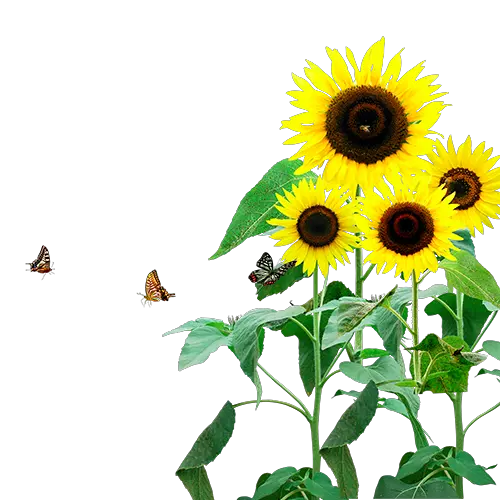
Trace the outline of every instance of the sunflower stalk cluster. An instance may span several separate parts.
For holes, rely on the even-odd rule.
[[[349,48],[344,59],[338,50],[326,49],[331,62],[331,76],[309,60],[304,78],[292,75],[298,89],[288,92],[300,113],[281,123],[296,134],[284,144],[303,144],[291,158],[277,162],[243,198],[213,259],[223,256],[253,236],[266,234],[279,247],[287,247],[277,268],[266,252],[256,265],[260,268],[250,275],[259,301],[286,291],[302,280],[311,278],[313,296],[302,305],[292,305],[281,310],[258,307],[227,321],[205,317],[192,320],[164,334],[189,331],[179,359],[179,370],[204,362],[222,345],[229,349],[256,390],[255,399],[233,403],[228,401],[196,441],[176,473],[193,499],[214,500],[214,494],[205,467],[218,456],[234,433],[236,408],[275,403],[300,414],[311,435],[311,455],[302,462],[260,475],[253,496],[241,496],[238,500],[321,499],[359,498],[360,483],[349,445],[360,437],[376,415],[388,410],[402,415],[416,447],[391,462],[395,475],[383,474],[373,494],[374,498],[464,498],[464,481],[494,488],[494,478],[466,450],[465,435],[472,425],[500,406],[498,402],[464,426],[463,407],[470,374],[500,377],[500,367],[477,370],[476,366],[487,360],[494,365],[500,361],[500,340],[483,340],[500,307],[500,289],[492,275],[477,260],[473,238],[500,215],[500,169],[494,167],[498,158],[482,143],[473,150],[470,136],[456,150],[450,135],[445,148],[432,130],[446,106],[435,75],[419,77],[424,68],[422,62],[401,75],[401,50],[383,68],[384,38],[368,49],[359,67]],[[297,395],[260,362],[267,331],[281,332],[284,338],[297,340],[299,355],[299,371],[306,397]],[[448,397],[453,405],[456,442],[429,445],[426,423],[419,420],[420,396],[426,392]],[[346,395],[355,399],[327,436],[322,438],[320,415],[323,389],[337,380],[339,372],[356,384],[352,390],[337,389],[336,396]],[[363,298],[363,284],[393,270],[395,281],[393,288],[369,299]],[[442,333],[421,334],[418,321],[422,314],[442,317]],[[338,265],[350,265],[353,259],[353,288],[336,279]],[[271,381],[283,399],[263,399],[262,377]],[[435,273],[445,283],[426,286],[425,279]]]

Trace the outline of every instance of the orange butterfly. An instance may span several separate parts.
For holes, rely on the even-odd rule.
[[[36,272],[43,274],[51,273],[53,270],[50,263],[50,258],[48,248],[42,245],[41,249],[37,258],[31,263],[25,263],[31,267],[27,271]]]
[[[152,302],[163,301],[168,301],[170,297],[175,297],[175,293],[168,293],[164,287],[161,284],[156,270],[152,270],[148,275],[146,279],[145,290],[146,294],[137,293],[144,298],[143,301],[144,301],[143,306],[147,302],[150,306]]]

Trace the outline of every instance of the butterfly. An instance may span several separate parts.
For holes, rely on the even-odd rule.
[[[31,263],[25,263],[31,267],[28,271],[41,273],[42,274],[51,273],[53,270],[50,264],[50,256],[47,247],[42,245],[41,249],[37,258]]]
[[[259,269],[252,272],[249,276],[249,280],[253,283],[260,283],[264,285],[272,285],[280,278],[291,268],[295,266],[296,261],[292,261],[287,263],[279,263],[275,268],[272,259],[268,252],[264,252],[256,264]]]
[[[144,305],[147,301],[150,306],[152,302],[163,301],[168,301],[170,297],[175,297],[175,293],[168,293],[164,287],[161,284],[156,270],[152,270],[147,276],[145,286],[145,290],[146,294],[137,293],[143,297]]]

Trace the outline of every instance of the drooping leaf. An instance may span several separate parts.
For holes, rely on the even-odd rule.
[[[500,377],[500,370],[496,369],[492,370],[482,369],[478,372],[477,376],[485,374],[490,374],[494,376]]]
[[[458,497],[454,488],[448,483],[441,480],[430,480],[422,484],[419,483],[410,485],[392,476],[386,476],[382,477],[379,481],[374,494],[374,499],[457,499]]]
[[[324,500],[340,500],[341,496],[340,489],[332,485],[330,478],[321,472],[318,472],[314,474],[313,478],[309,478],[304,481],[304,485],[310,493]]]
[[[455,231],[455,233],[463,238],[462,240],[454,240],[454,245],[461,250],[468,251],[471,255],[475,256],[475,248],[471,234],[469,230],[465,228]]]
[[[208,325],[196,328],[190,332],[181,351],[179,359],[179,371],[183,370],[194,365],[203,363],[207,360],[209,356],[221,346],[228,345],[229,337],[221,333],[219,329]]]
[[[253,497],[253,500],[260,500],[265,498],[279,490],[286,482],[290,477],[294,475],[297,471],[294,467],[285,467],[278,470],[271,474],[262,485],[258,487]]]
[[[397,478],[401,480],[409,476],[414,474],[424,467],[435,455],[441,451],[438,446],[429,446],[418,450],[412,454],[411,458],[400,468],[396,476]]]
[[[492,477],[487,473],[484,467],[475,464],[474,458],[468,453],[463,451],[459,451],[456,456],[448,459],[448,463],[451,468],[456,474],[465,478],[474,484],[481,485],[496,484]]]
[[[299,371],[305,390],[308,395],[312,394],[315,386],[314,348],[312,342],[302,328],[294,322],[289,321],[280,329],[285,337],[296,336],[299,341]],[[326,302],[338,299],[342,297],[355,295],[341,282],[335,281],[328,284],[325,294],[325,300]],[[341,344],[321,351],[321,358],[322,376],[324,376],[328,368],[341,347]],[[313,317],[309,315],[303,314],[294,318],[312,333],[313,331]],[[323,336],[324,330],[332,313],[331,311],[326,311],[321,314],[320,329],[320,340]]]
[[[373,358],[378,358],[386,356],[389,356],[391,353],[385,350],[372,348],[366,348],[368,349],[364,349],[358,353],[356,353],[356,358],[359,359],[363,360]]]
[[[286,159],[275,164],[262,178],[244,197],[240,203],[221,243],[218,250],[211,256],[210,260],[216,259],[232,250],[249,238],[263,233],[269,230],[270,226],[266,221],[273,218],[283,218],[282,214],[278,211],[275,205],[277,204],[276,193],[283,195],[283,189],[290,191],[293,184],[297,184],[302,179],[310,179],[314,181],[318,176],[311,171],[299,176],[294,175],[295,170],[303,164],[300,160],[291,161]]]
[[[180,326],[165,333],[161,336],[166,336],[177,333],[187,331],[191,331],[199,327],[207,325],[213,326],[214,328],[223,329],[225,325],[223,321],[217,319],[209,318],[202,318],[197,319],[193,321],[189,321]]]
[[[190,494],[193,500],[213,500],[213,492],[204,466],[212,462],[221,452],[231,437],[234,429],[235,421],[235,412],[229,400],[223,407],[212,423],[202,432],[181,464],[176,473]]]
[[[481,300],[464,295],[463,302],[464,338],[468,345],[473,345],[475,341],[481,332],[491,312],[486,308]],[[449,336],[457,336],[457,324],[455,319],[446,308],[443,304],[436,300],[434,300],[427,305],[424,310],[428,316],[439,315],[442,320],[442,334],[443,338]],[[452,293],[447,293],[439,295],[439,299],[446,303],[455,313],[457,312],[456,301],[456,294]]]
[[[240,365],[243,371],[252,381],[257,388],[257,406],[260,401],[262,393],[262,389],[257,369],[258,360],[262,352],[259,341],[263,327],[278,322],[285,319],[303,314],[304,310],[301,306],[293,306],[281,311],[276,311],[272,309],[254,309],[248,312],[238,319],[234,325],[230,340],[235,354],[240,362]]]
[[[468,387],[468,374],[473,364],[465,359],[461,352],[470,352],[469,347],[463,339],[453,336],[449,336],[444,340],[434,334],[429,334],[416,346],[412,348],[422,352],[420,356],[420,370],[423,378],[431,362],[433,363],[429,370],[430,374],[444,373],[446,375],[436,375],[432,378],[428,379],[424,386],[421,390],[436,393],[466,392]],[[410,367],[413,374],[413,366],[411,363]]]
[[[322,448],[340,447],[344,445],[350,444],[359,438],[371,421],[375,415],[378,403],[378,390],[374,382],[370,380],[359,396],[355,401],[343,414],[325,442]]]
[[[439,267],[445,270],[446,275],[449,285],[469,296],[480,300],[487,301],[500,308],[500,289],[491,273],[482,266],[473,255],[466,251],[461,250],[453,253],[456,258],[456,262],[445,259],[439,263]]]
[[[257,299],[260,301],[269,296],[282,293],[299,281],[306,277],[304,273],[302,263],[288,270],[288,271],[272,285],[264,285],[260,283],[255,284],[257,291]]]
[[[498,360],[500,360],[500,342],[488,340],[488,341],[483,342],[482,346],[485,352],[489,354],[491,356]]]
[[[359,484],[356,471],[348,446],[344,445],[345,446],[322,449],[320,454],[334,474],[340,491],[341,498],[345,498],[354,499],[358,498]]]

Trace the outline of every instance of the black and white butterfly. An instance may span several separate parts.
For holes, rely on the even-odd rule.
[[[275,268],[271,257],[268,252],[264,252],[256,264],[259,269],[252,272],[249,276],[249,280],[253,283],[260,283],[264,285],[272,285],[290,269],[296,265],[296,261],[292,261],[287,263],[278,263]]]

